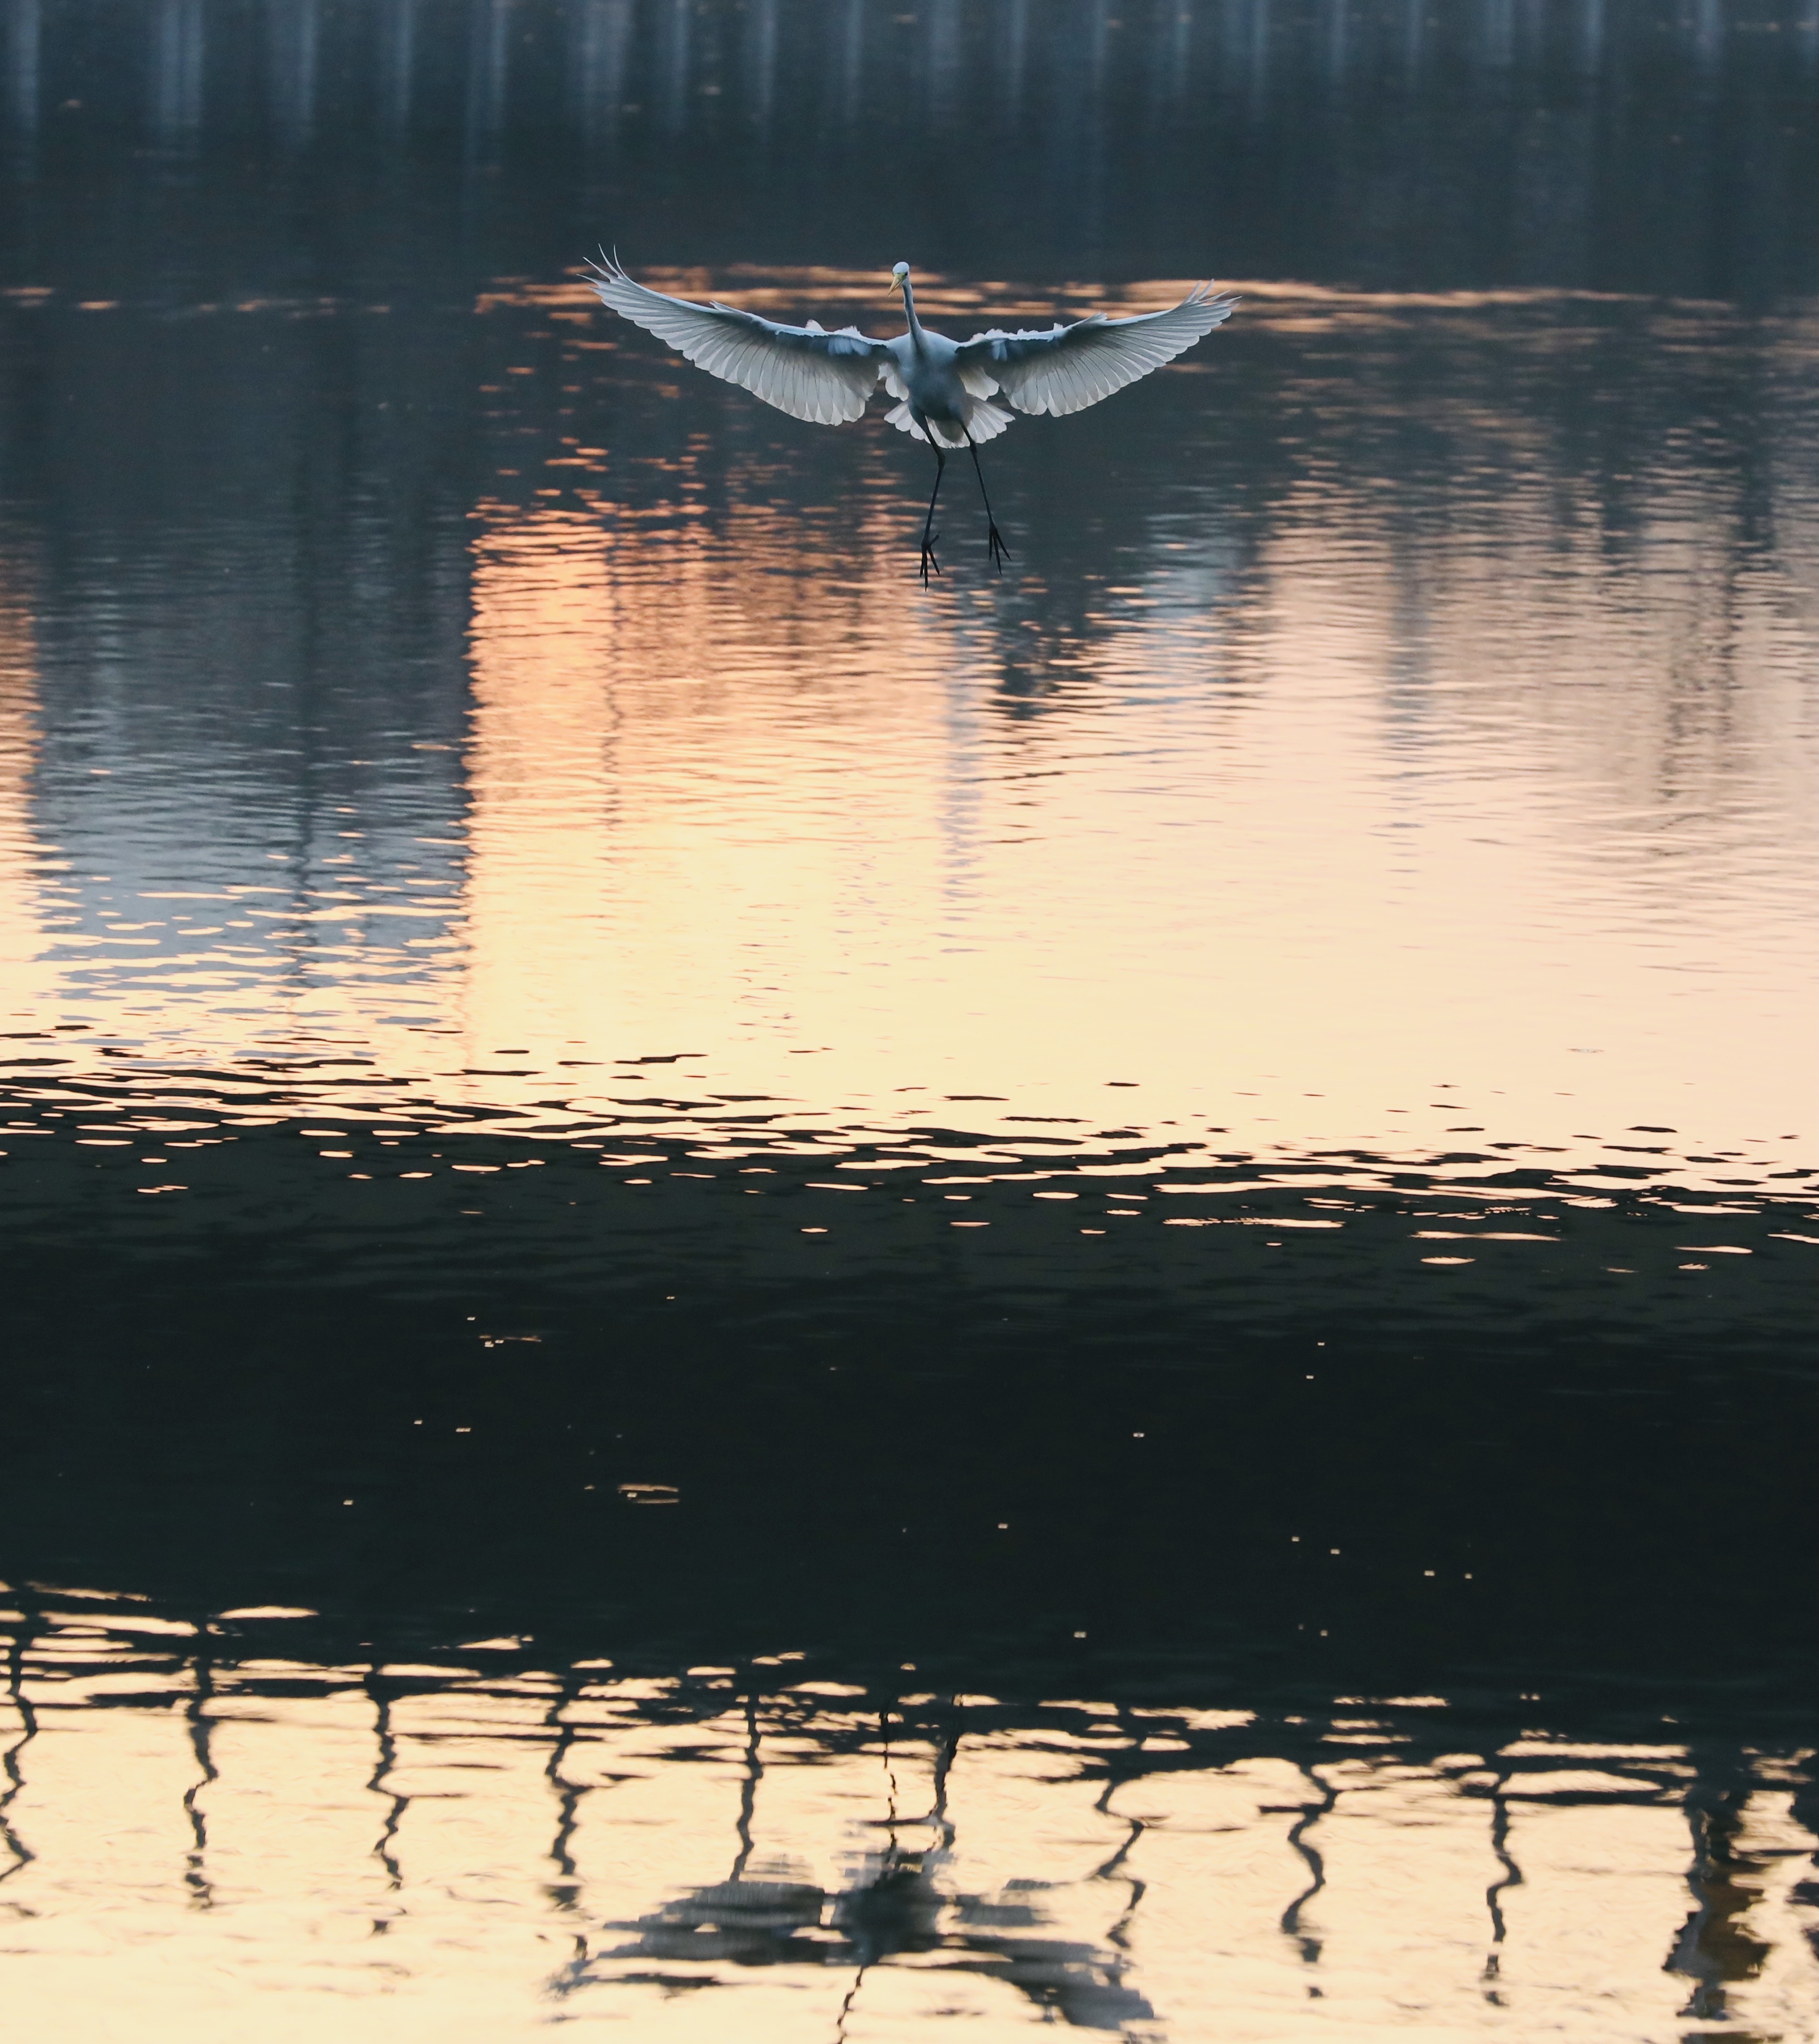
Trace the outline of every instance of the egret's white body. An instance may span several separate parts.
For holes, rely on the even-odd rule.
[[[978,469],[977,447],[1007,430],[1014,414],[990,401],[1000,394],[1017,411],[1061,416],[1084,409],[1169,361],[1229,317],[1238,301],[1200,285],[1177,305],[1155,313],[1113,320],[1099,314],[1045,331],[989,329],[961,342],[923,327],[917,316],[908,263],[896,264],[892,277],[902,294],[908,331],[886,341],[849,327],[831,333],[812,320],[799,327],[779,324],[716,302],[708,305],[673,298],[636,283],[614,259],[593,265],[593,288],[607,305],[669,342],[696,364],[796,417],[815,423],[842,424],[860,418],[879,382],[896,402],[888,421],[934,448],[938,467],[923,540],[923,578],[934,567],[932,517],[947,451],[968,448]],[[995,565],[1005,551],[987,500],[989,550]]]

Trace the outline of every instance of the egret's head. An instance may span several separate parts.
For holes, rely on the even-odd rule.
[[[907,262],[900,260],[893,266],[892,275],[894,286],[900,290],[908,286],[910,275],[910,267]]]

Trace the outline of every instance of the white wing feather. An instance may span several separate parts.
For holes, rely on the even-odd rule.
[[[877,382],[885,346],[850,327],[830,334],[812,321],[802,328],[783,325],[718,302],[706,305],[658,293],[633,281],[616,261],[602,260],[589,280],[598,296],[610,308],[664,340],[697,365],[799,419],[816,423],[846,423],[859,419]]]
[[[1210,282],[1199,286],[1176,305],[1156,313],[1111,320],[1098,314],[1046,332],[992,330],[973,336],[961,345],[957,359],[963,371],[984,371],[1017,409],[1028,413],[1061,416],[1088,408],[1170,361],[1229,317],[1239,300],[1217,294]]]

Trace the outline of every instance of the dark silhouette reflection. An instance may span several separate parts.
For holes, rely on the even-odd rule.
[[[560,1877],[547,1891],[564,1908],[574,1908],[579,1890],[577,1868],[571,1852],[581,1801],[588,1786],[567,1781],[562,1774],[562,1762],[578,1737],[578,1727],[566,1716],[585,1680],[578,1671],[570,1670],[551,1700],[547,1723],[556,1731],[544,1772],[558,1800],[558,1823],[549,1855]]]
[[[1299,1815],[1288,1835],[1288,1842],[1305,1863],[1310,1877],[1309,1885],[1292,1900],[1280,1919],[1282,1934],[1296,1941],[1303,1961],[1311,1966],[1318,1962],[1322,1950],[1322,1940],[1303,1931],[1301,1919],[1304,1908],[1326,1885],[1324,1860],[1308,1835],[1330,1813],[1338,1800],[1338,1785],[1317,1774],[1312,1779],[1322,1792],[1318,1800],[1299,1806]]]
[[[332,1708],[316,1752],[298,1696],[368,1697],[378,1712],[378,1765],[363,1785],[391,1804],[377,1854],[387,1888],[443,1951],[488,1920],[517,1886],[574,1949],[540,1990],[559,2004],[655,1989],[724,1996],[735,2026],[747,1976],[789,1969],[828,1986],[824,2015],[835,2035],[860,2023],[881,1973],[903,1968],[953,2016],[966,1982],[1004,1991],[1072,2027],[1143,2037],[1172,2015],[1144,1977],[1172,1951],[1171,1979],[1238,1959],[1256,2007],[1289,2011],[1318,1989],[1303,1971],[1335,1940],[1350,1992],[1440,1995],[1460,1988],[1456,1910],[1473,1862],[1456,1854],[1460,1823],[1474,1825],[1505,1872],[1489,1896],[1494,1958],[1479,1990],[1519,2014],[1586,1956],[1552,1942],[1556,1923],[1598,1911],[1608,1883],[1621,1911],[1656,1897],[1669,1970],[1691,1978],[1688,2019],[1776,2028],[1763,1984],[1799,1935],[1792,1865],[1816,1841],[1785,1809],[1789,1790],[1810,1791],[1800,1725],[1771,1706],[1718,1735],[1708,1714],[1737,1712],[1736,1691],[1637,1700],[1591,1694],[1537,1727],[1533,1695],[1326,1700],[1304,1690],[1255,1711],[1161,1701],[1146,1673],[1144,1703],[1014,1702],[946,1695],[868,1700],[862,1669],[835,1655],[793,1658],[789,1688],[766,1690],[748,1666],[735,1696],[715,1668],[685,1676],[620,1638],[610,1673],[594,1653],[543,1673],[520,1648],[486,1676],[417,1666],[363,1674],[332,1658],[335,1628],[284,1620],[287,1658],[274,1662],[240,1639],[278,1622],[246,1618],[173,1624],[143,1599],[117,1606],[87,1590],[79,1608],[29,1620],[11,1641],[10,1690],[21,1728],[6,1764],[7,1804],[21,1792],[20,1753],[39,1729],[29,1685],[79,1685],[94,1784],[60,1766],[44,1788],[45,1832],[62,1842],[47,1862],[13,1838],[4,1879],[25,1964],[41,1915],[55,1919],[74,1880],[63,1799],[104,1786],[117,1725],[142,1740],[181,1686],[184,1739],[201,1776],[181,1792],[190,1901],[226,1914],[287,1888],[291,1854],[310,1855],[313,1801],[298,1802],[285,1822],[229,1796],[204,1829],[203,1790],[224,1778],[207,1744],[211,1710],[231,1710],[251,1769],[276,1698],[291,1766],[343,1764],[347,1750]],[[462,1727],[433,1800],[468,1806],[451,1862],[428,1827],[408,1869],[394,1850],[407,1800],[386,1784],[399,1759],[390,1712],[404,1696],[458,1708]],[[597,1929],[590,1887],[650,1857],[670,1808],[684,1834],[699,1827],[702,1792],[722,1797],[731,1870]],[[506,1847],[516,1769],[535,1810],[557,1788],[558,1827],[548,1861],[516,1869]],[[1671,1824],[1633,1827],[1672,1800],[1693,1832],[1694,1910],[1680,1929],[1658,1874],[1672,1859]],[[1389,1846],[1403,1882],[1393,1976],[1372,1985],[1380,1849]],[[1519,1876],[1512,1827],[1542,1841],[1537,1914],[1507,1923],[1499,1898]],[[766,1790],[796,1769],[836,1791],[783,1836]],[[1614,1973],[1626,1960],[1599,1946],[1596,1991],[1625,2015],[1659,1972]],[[615,1798],[581,1799],[604,1777],[665,1788],[619,1828]],[[733,1737],[737,1778],[700,1783],[701,1733]],[[1623,1815],[1618,1865],[1605,1864],[1583,1827],[1601,1811]],[[1389,1781],[1422,1796],[1389,1834],[1375,1791]],[[814,1880],[789,1854],[804,1849],[845,1860],[838,1881]],[[154,1935],[170,1964],[171,1931],[127,1911],[116,1936]],[[212,1889],[202,1861],[213,1849],[236,1858],[233,1888]],[[443,1652],[417,1619],[396,1635],[401,1650]],[[1322,1786],[1318,1799],[1284,1803],[1277,1785],[1295,1773]],[[1007,1801],[987,1789],[1011,1756],[1023,1761]],[[1091,1822],[1122,1835],[1080,1863]],[[1564,1859],[1545,1842],[1562,1816],[1578,1842]],[[1025,1870],[969,1878],[980,1858],[1001,1869],[1026,1854]],[[445,1730],[430,1731],[417,1764],[434,1768]],[[1326,1930],[1315,1940],[1302,1919],[1318,1895]],[[392,1643],[368,1613],[361,1623],[375,1654]],[[1293,1941],[1294,1965],[1272,1973],[1281,1932]],[[1495,1962],[1514,1947],[1521,1957],[1514,1985]],[[1311,1835],[1332,1828],[1340,1848],[1332,1861]],[[403,1986],[416,1961],[402,1954],[389,1978]],[[903,1983],[887,1992],[900,2020]]]
[[[184,1880],[197,1908],[213,1908],[216,1896],[205,1867],[209,1841],[206,1813],[200,1800],[205,1790],[220,1778],[212,1754],[213,1724],[207,1708],[214,1697],[213,1655],[201,1650],[193,1661],[193,1681],[185,1711],[186,1733],[200,1776],[184,1792],[182,1804],[193,1842],[186,1856]]]
[[[596,1955],[601,1961],[632,1959],[726,1961],[743,1965],[776,1964],[788,1960],[824,1963],[826,1949],[818,1934],[830,1900],[819,1887],[788,1881],[743,1878],[704,1885],[666,1904],[648,1916],[609,1927],[639,1933],[635,1941]],[[640,1984],[650,1976],[635,1971],[624,1977]]]
[[[24,1762],[25,1750],[38,1734],[36,1714],[23,1685],[25,1665],[33,1635],[24,1622],[8,1642],[6,1699],[18,1720],[17,1730],[0,1754],[0,1771],[3,1771],[5,1786],[0,1789],[0,1841],[10,1857],[11,1864],[0,1869],[0,1885],[3,1885],[31,1863],[36,1856],[17,1832],[10,1813],[25,1785]]]
[[[1736,2019],[1730,1997],[1735,1988],[1756,1977],[1771,1954],[1771,1947],[1743,1920],[1760,1900],[1771,1859],[1744,1848],[1740,1835],[1751,1785],[1744,1770],[1737,1769],[1729,1781],[1706,1776],[1690,1792],[1685,1803],[1694,1849],[1687,1879],[1696,1902],[1666,1964],[1669,1971],[1690,1977],[1693,1988],[1681,2017],[1716,2023]]]
[[[1510,1851],[1510,1813],[1507,1792],[1510,1776],[1500,1772],[1495,1778],[1488,1792],[1493,1812],[1490,1843],[1501,1869],[1500,1877],[1487,1888],[1485,1901],[1491,1923],[1491,1947],[1484,1966],[1486,2000],[1495,2005],[1503,2006],[1503,1998],[1495,1984],[1501,1973],[1502,1950],[1508,1934],[1502,1898],[1508,1891],[1523,1884],[1523,1873]]]
[[[757,1786],[761,1777],[756,1700],[747,1700],[750,1744],[736,1827],[739,1849],[729,1879],[686,1891],[649,1915],[609,1927],[637,1933],[633,1941],[593,1953],[586,1964],[565,1968],[555,1985],[563,1995],[604,1979],[644,1985],[670,1978],[638,1962],[853,1966],[854,1975],[838,2012],[839,2035],[860,2007],[867,1973],[908,1956],[1006,1985],[1071,2026],[1116,2032],[1155,2015],[1147,2000],[1126,1984],[1121,1950],[1143,1884],[1128,1880],[1128,1902],[1103,1946],[1042,1934],[1047,1918],[1041,1899],[1048,1881],[1014,1879],[992,1895],[957,1891],[948,1875],[957,1838],[947,1806],[948,1785],[961,1746],[957,1724],[936,1746],[933,1808],[923,1816],[897,1814],[888,1713],[878,1743],[886,1785],[888,1844],[858,1858],[842,1886],[831,1892],[800,1880],[748,1876]],[[1143,1827],[1136,1823],[1123,1846],[1087,1878],[1118,1882],[1124,1858]]]
[[[761,1733],[756,1695],[748,1693],[746,1701],[747,1741],[745,1770],[736,1827],[739,1849],[728,1879],[734,1884],[742,1881],[754,1848],[753,1820],[755,1813],[758,1788],[763,1772],[761,1754]]]
[[[393,1696],[384,1679],[375,1672],[368,1675],[365,1686],[374,1705],[376,1764],[364,1785],[370,1793],[386,1798],[387,1807],[382,1827],[372,1847],[373,1854],[383,1869],[389,1887],[395,1892],[403,1885],[403,1876],[395,1846],[411,1799],[389,1785],[397,1763],[397,1750],[392,1722]],[[389,1928],[389,1919],[376,1918],[373,1928],[381,1935]]]

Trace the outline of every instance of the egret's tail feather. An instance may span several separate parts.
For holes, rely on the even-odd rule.
[[[969,399],[964,428],[945,421],[931,421],[936,443],[946,450],[964,449],[969,438],[976,446],[996,438],[1013,423],[1014,414],[983,400]],[[927,444],[931,436],[913,417],[908,401],[900,402],[885,414],[886,422]]]
[[[1007,429],[1014,421],[1014,413],[985,400],[973,398],[967,405],[966,434],[976,446],[994,439]]]

